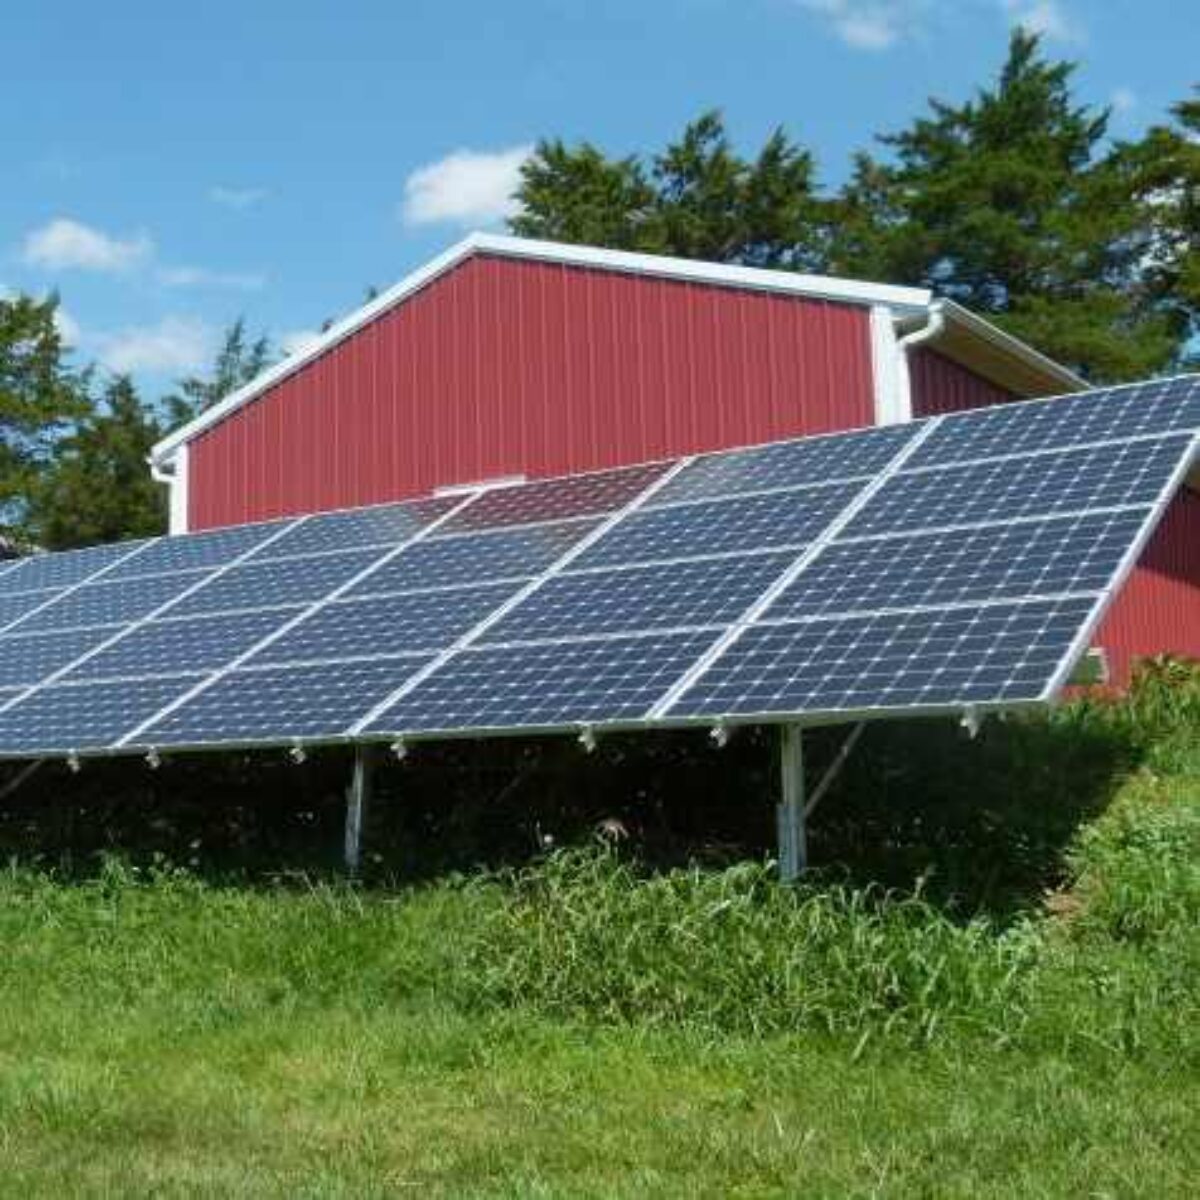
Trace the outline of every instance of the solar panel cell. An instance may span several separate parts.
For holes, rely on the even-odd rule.
[[[738,619],[770,583],[779,577],[795,557],[789,553],[735,559],[709,560],[580,574],[559,575],[545,584],[486,632],[488,643],[622,632],[639,632],[654,629],[728,623]]]
[[[708,501],[635,512],[589,548],[571,565],[578,567],[631,564],[744,551],[749,548],[801,547],[816,538],[859,492],[862,484],[803,489],[735,499]]]
[[[205,577],[204,572],[199,573],[141,577],[114,582],[98,581],[61,594],[53,603],[26,617],[9,631],[23,633],[46,630],[122,624],[142,618]]]
[[[865,478],[876,475],[916,433],[914,426],[893,426],[844,434],[777,443],[765,446],[701,456],[686,467],[651,499],[651,507],[682,500],[733,496],[751,492]]]
[[[95,679],[210,671],[223,666],[264,638],[298,610],[289,608],[258,610],[182,619],[155,620],[136,628],[112,645],[75,667],[65,678],[69,680]]]
[[[0,637],[0,687],[38,684],[47,676],[58,671],[97,645],[113,632],[109,629],[94,629],[39,635]]]
[[[461,497],[441,497],[433,499],[331,513],[309,518],[255,556],[256,561],[332,551],[394,545],[407,540],[462,501]]]
[[[583,641],[473,649],[458,654],[372,722],[366,732],[394,734],[559,727],[606,721],[635,720],[645,715],[652,704],[716,638],[713,632],[691,632]]]
[[[570,518],[611,513],[625,506],[669,469],[672,463],[659,463],[489,490],[442,526],[437,535],[538,522],[561,521]]]
[[[468,583],[490,583],[498,580],[527,578],[540,574],[595,528],[595,521],[577,521],[556,525],[547,525],[451,538],[431,538],[408,547],[352,589],[350,595],[366,595],[425,590]]]
[[[224,676],[135,738],[143,746],[250,744],[262,741],[286,742],[295,739],[336,737],[372,706],[388,696],[427,661],[427,657],[402,657],[360,662],[237,670]]]
[[[890,479],[845,529],[844,538],[957,524],[1010,521],[1022,517],[1079,511],[1091,508],[1154,503],[1187,446],[1187,438],[1170,438],[1005,460],[902,473]]]
[[[1074,599],[840,618],[750,627],[678,700],[667,715],[712,718],[796,713],[830,715],[930,706],[951,707],[975,703],[1014,703],[1039,699],[1095,601]]]
[[[299,662],[341,659],[444,648],[503,603],[520,585],[513,584],[337,601],[322,608],[249,659],[251,665],[269,662]]]
[[[143,552],[153,542],[141,541],[102,545],[79,550],[33,556],[25,561],[20,574],[12,583],[24,590],[38,590],[73,586],[127,557],[132,558]]]
[[[52,601],[62,593],[63,589],[53,589],[39,592],[22,592],[11,595],[0,595],[0,632],[16,624],[19,620],[43,605]]]
[[[311,557],[262,562],[250,561],[220,574],[172,609],[173,616],[194,615],[266,606],[279,607],[313,602],[350,580],[379,559],[382,551],[374,549]]]
[[[836,543],[826,547],[769,608],[765,617],[783,619],[861,611],[1102,590],[1112,576],[1146,516],[1144,509],[1066,517],[1020,524],[887,537],[866,541]]]
[[[1200,376],[1191,376],[1094,391],[1032,403],[994,407],[960,415],[944,422],[913,456],[912,465],[946,464],[1114,440],[1200,429]]]
[[[0,714],[0,746],[6,754],[63,754],[91,749],[112,748],[123,733],[162,708],[192,684],[192,679],[175,677],[72,685],[58,684],[40,689]]]
[[[284,521],[241,526],[202,532],[185,536],[164,537],[155,541],[133,558],[119,564],[104,576],[108,581],[153,574],[172,574],[183,571],[220,567],[268,540],[292,522]]]

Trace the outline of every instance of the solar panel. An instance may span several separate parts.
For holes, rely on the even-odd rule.
[[[108,582],[107,578],[83,585],[63,593],[54,601],[25,617],[9,628],[9,632],[30,632],[122,624],[143,617],[205,578],[205,573],[151,576]]]
[[[868,540],[835,541],[782,594],[768,610],[773,619],[840,614],[850,611],[876,610],[1101,590],[1113,575],[1147,515],[1143,508],[995,525],[879,537]]]
[[[1099,390],[1046,400],[981,409],[942,424],[915,455],[912,465],[947,464],[1111,441],[1124,441],[1143,436],[1157,437],[1170,432],[1193,433],[1200,425],[1200,392],[1196,375]]]
[[[371,705],[386,697],[427,661],[426,656],[237,670],[221,677],[178,708],[166,714],[133,736],[133,746],[240,745],[258,742],[285,744],[297,739],[323,739],[340,733]]]
[[[299,523],[284,536],[263,549],[256,560],[298,556],[322,552],[392,545],[405,541],[430,522],[447,513],[459,502],[453,498],[445,497],[413,502],[399,503],[331,513],[313,517]]]
[[[218,669],[258,643],[288,618],[301,610],[294,608],[263,609],[181,619],[176,618],[151,621],[138,627],[105,649],[85,659],[64,676],[67,681],[137,677]]]
[[[124,733],[155,713],[181,694],[193,680],[173,677],[44,686],[10,707],[0,710],[0,745],[7,755],[31,755],[64,754],[92,749],[113,749]]]
[[[1188,469],[1200,438],[1200,382],[1187,379],[587,475],[26,560],[0,573],[0,756],[290,743],[740,720],[805,720],[1035,704],[1054,694]]]
[[[861,484],[799,489],[762,495],[684,504],[636,512],[594,545],[579,559],[579,565],[595,566],[649,562],[744,551],[749,547],[764,549],[783,546],[799,547],[808,543],[838,515],[861,489]]]
[[[1093,605],[1089,598],[879,614],[753,627],[713,664],[670,710],[674,716],[765,716],[811,711],[827,715],[925,707],[952,708],[980,702],[1009,703],[1037,701]]]
[[[712,644],[717,634],[709,631],[466,649],[368,723],[365,734],[406,735],[425,731],[446,733],[514,729],[549,729],[643,718],[657,697]]]
[[[505,601],[516,589],[515,583],[479,587],[343,599],[324,606],[253,656],[250,664],[325,661],[372,657],[388,653],[443,649]]]
[[[781,442],[762,447],[703,455],[688,465],[651,500],[651,506],[685,500],[724,497],[794,487],[799,481],[809,485],[870,478],[885,466],[915,434],[914,426],[890,426],[855,432]]]
[[[487,642],[520,641],[703,625],[724,625],[738,618],[772,581],[778,578],[793,560],[793,554],[768,554],[730,561],[722,559],[605,570],[580,574],[560,574],[513,609],[487,632]]]

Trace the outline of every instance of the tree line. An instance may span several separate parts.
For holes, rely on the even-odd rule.
[[[1200,90],[1176,103],[1167,118],[1128,140],[1110,135],[1111,111],[1077,99],[1073,63],[1048,59],[1036,35],[1015,31],[998,76],[961,103],[931,99],[925,112],[856,155],[847,181],[833,190],[821,184],[814,155],[781,127],[750,157],[737,152],[719,111],[703,113],[660,152],[613,157],[592,144],[543,139],[523,168],[511,230],[519,235],[716,261],[924,286],[966,305],[1095,382],[1114,382],[1188,368],[1200,354]],[[55,549],[162,531],[165,497],[148,476],[145,455],[162,433],[253,377],[276,356],[266,338],[252,339],[240,319],[231,326],[209,372],[187,379],[169,396],[146,400],[129,379],[71,367],[55,322],[57,298],[0,297],[0,537]]]

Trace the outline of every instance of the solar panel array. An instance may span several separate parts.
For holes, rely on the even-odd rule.
[[[531,484],[26,559],[0,568],[0,756],[19,757],[309,743],[717,721],[815,719],[1016,706],[1052,697],[1194,456],[1200,427],[1200,380],[1187,378]]]

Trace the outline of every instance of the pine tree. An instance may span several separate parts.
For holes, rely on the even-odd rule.
[[[240,317],[227,328],[210,372],[205,375],[194,375],[181,380],[176,392],[165,397],[163,404],[170,425],[178,425],[198,415],[259,375],[273,361],[274,353],[269,338],[264,334],[252,340],[248,334],[245,319]]]
[[[24,295],[8,299],[0,297],[0,537],[19,543],[30,540],[29,513],[31,498],[60,438],[87,410],[86,396],[80,380],[65,364],[63,346],[55,321],[57,297],[38,301]]]
[[[1016,30],[998,81],[961,105],[931,100],[930,112],[903,130],[880,138],[891,154],[886,161],[862,154],[841,198],[830,260],[838,272],[926,286],[986,315],[1055,358],[1099,380],[1147,375],[1170,361],[1177,342],[1168,320],[1138,302],[1138,257],[1133,241],[1142,215],[1134,197],[1105,166],[1103,148],[1109,113],[1077,104],[1072,93],[1073,63],[1046,61],[1036,35]]]
[[[636,157],[611,160],[589,142],[572,149],[560,141],[543,141],[524,166],[518,197],[523,209],[509,224],[520,235],[716,261],[784,268],[817,269],[822,261],[824,204],[815,196],[813,156],[776,129],[753,161],[742,158],[733,150],[720,113],[713,111],[688,124],[679,140],[646,163]]]
[[[166,524],[166,500],[163,487],[151,479],[147,462],[150,449],[161,435],[161,428],[141,400],[127,375],[112,379],[88,414],[59,443],[53,458],[33,492],[30,519],[39,545],[55,550],[164,533]]]

